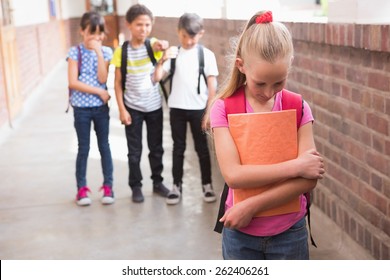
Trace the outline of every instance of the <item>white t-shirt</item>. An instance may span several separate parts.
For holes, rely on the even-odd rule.
[[[208,97],[208,90],[203,75],[200,79],[200,95],[197,90],[198,88],[199,65],[198,50],[197,45],[192,48],[187,50],[180,46],[178,57],[177,55],[175,66],[175,71],[172,83],[172,89],[168,101],[168,106],[172,108],[192,110],[200,110],[205,109]],[[204,54],[204,72],[206,76],[219,76],[216,60],[214,53],[203,46]],[[164,72],[169,72],[171,64],[170,60],[167,60],[163,66]]]

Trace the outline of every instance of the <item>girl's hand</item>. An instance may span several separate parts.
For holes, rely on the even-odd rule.
[[[322,179],[325,172],[323,159],[317,151],[313,149],[312,149],[305,152],[298,156],[297,160],[298,162],[298,177],[302,177],[308,179]]]
[[[101,98],[105,105],[108,102],[111,97],[108,92],[107,90],[101,89],[98,94],[100,98]]]
[[[126,126],[131,125],[132,121],[132,119],[130,113],[126,110],[120,112],[120,120],[122,124]]]
[[[102,54],[102,41],[100,40],[94,39],[92,39],[88,41],[86,47],[89,49],[93,50],[98,54]]]
[[[233,229],[238,229],[244,227],[248,225],[252,219],[254,215],[251,210],[248,204],[249,200],[248,199],[236,204],[232,207],[233,208],[228,209],[220,220],[220,222],[223,222],[225,227]]]

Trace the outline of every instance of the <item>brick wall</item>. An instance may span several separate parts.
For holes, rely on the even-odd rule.
[[[295,58],[287,87],[302,94],[311,106],[316,120],[314,128],[317,149],[325,156],[327,173],[326,178],[320,181],[314,193],[314,203],[319,207],[349,235],[377,259],[390,259],[390,106],[390,25],[319,24],[286,23],[293,35],[295,48]],[[206,19],[205,24],[205,35],[201,42],[215,52],[221,74],[220,81],[225,74],[226,57],[229,53],[229,38],[237,35],[246,22]],[[176,30],[177,18],[157,18],[152,32],[157,37],[167,39],[176,44],[177,40]]]
[[[316,119],[315,130],[317,148],[326,158],[327,176],[320,183],[315,192],[315,203],[350,236],[365,248],[377,259],[390,259],[390,139],[389,135],[390,123],[390,40],[389,26],[341,24],[292,24],[288,27],[292,30],[296,50],[293,70],[290,77],[289,88],[301,93],[311,105]]]
[[[0,127],[5,124],[8,118],[7,107],[6,103],[5,88],[5,84],[3,78],[3,69],[0,64]]]
[[[20,83],[20,88],[22,96],[27,97],[42,80],[47,73],[57,64],[59,60],[65,58],[64,33],[62,28],[63,24],[59,21],[51,21],[46,23],[35,25],[17,27],[16,30],[17,48],[19,64]]]

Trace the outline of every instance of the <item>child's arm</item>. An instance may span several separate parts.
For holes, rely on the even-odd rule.
[[[290,179],[300,177],[308,179],[321,179],[324,172],[322,159],[315,150],[313,145],[311,150],[307,148],[308,144],[305,144],[305,150],[300,148],[298,158],[280,163],[267,165],[243,165],[241,164],[238,152],[232,137],[227,127],[218,127],[213,129],[216,154],[222,175],[228,185],[232,188],[250,188],[269,185],[281,182]],[[308,130],[308,134],[312,132],[311,124],[306,124],[299,130]],[[311,141],[304,141],[305,143]]]
[[[163,69],[163,65],[165,61],[166,61],[169,59],[176,58],[178,53],[178,49],[176,46],[172,46],[170,47],[164,51],[162,58],[158,61],[157,65],[156,65],[153,77],[153,82],[156,83],[158,82],[164,77],[165,73]]]
[[[115,71],[115,75],[114,84],[115,94],[119,112],[120,114],[120,120],[122,124],[126,125],[130,125],[132,121],[131,116],[127,110],[124,103],[124,93],[122,87],[122,77],[121,68],[116,66]]]
[[[208,76],[207,79],[208,94],[208,98],[205,110],[206,113],[202,120],[202,130],[204,131],[208,131],[210,128],[209,114],[208,116],[209,111],[208,109],[210,105],[216,94],[217,83],[217,79],[216,76]]]
[[[264,192],[255,196],[250,197],[236,204],[225,212],[224,216],[219,220],[223,222],[225,227],[238,229],[247,226],[253,217],[259,212],[268,210],[279,206],[291,201],[292,198],[296,197],[305,192],[304,190],[313,189],[316,183],[316,180],[310,180],[302,178],[294,178],[296,179],[291,179],[275,186]]]
[[[97,87],[91,86],[82,82],[78,80],[79,73],[78,66],[78,62],[70,58],[68,58],[68,84],[69,88],[82,92],[90,94],[95,94],[99,96],[103,101],[105,103],[107,103],[110,97],[108,91],[99,87]]]
[[[157,40],[152,44],[152,48],[154,52],[165,51],[169,46],[169,42],[165,40]]]
[[[99,82],[103,84],[107,82],[108,74],[109,61],[105,61],[102,49],[102,42],[97,40],[90,40],[88,43],[90,48],[94,50],[97,56],[98,62],[98,66],[97,73]]]
[[[249,224],[254,215],[258,212],[268,210],[286,203],[293,198],[298,196],[303,193],[311,191],[316,185],[317,179],[306,179],[301,177],[299,178],[290,179],[274,185],[273,187],[262,193],[247,199],[235,205],[227,211],[221,219],[225,226],[231,228],[239,228],[244,227]],[[299,129],[298,135],[300,143],[299,148],[300,154],[315,148],[312,130],[312,123],[310,122]],[[323,168],[323,164],[321,164],[322,168],[321,175],[317,178],[321,179],[324,172]]]

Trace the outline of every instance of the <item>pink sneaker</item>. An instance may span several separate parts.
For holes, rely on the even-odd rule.
[[[91,204],[91,200],[88,196],[88,192],[91,192],[89,188],[86,186],[79,188],[78,191],[76,198],[76,201],[77,205],[82,206],[87,206]]]
[[[114,203],[114,195],[112,189],[112,187],[105,185],[103,185],[100,189],[100,191],[103,191],[103,196],[101,200],[101,203],[105,205]]]

